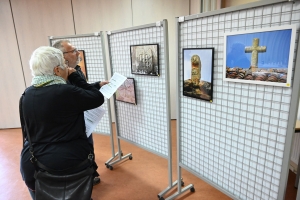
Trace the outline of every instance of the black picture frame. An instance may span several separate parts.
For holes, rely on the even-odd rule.
[[[132,104],[137,105],[136,93],[135,82],[134,78],[127,78],[124,82],[117,90],[115,94],[116,94],[116,99],[117,101],[121,101],[123,102]]]
[[[183,48],[182,53],[183,73],[183,96],[186,96],[194,98],[212,102],[213,98],[213,79],[214,57],[214,48]]]
[[[80,55],[79,55],[81,59],[80,60],[79,64],[78,65],[80,66],[81,70],[85,76],[87,81],[88,81],[88,76],[86,63],[85,52],[84,50],[78,50],[78,51]]]
[[[159,76],[159,45],[157,44],[142,44],[138,45],[130,45],[131,66],[131,72],[132,74],[141,75],[155,76]]]

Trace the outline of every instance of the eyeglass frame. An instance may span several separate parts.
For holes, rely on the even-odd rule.
[[[73,50],[65,52],[63,52],[63,54],[68,53],[73,53],[74,55],[74,53],[79,51],[77,50],[79,49],[75,48]]]

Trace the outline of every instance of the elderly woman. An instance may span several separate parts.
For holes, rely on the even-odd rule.
[[[33,52],[30,61],[30,67],[33,77],[31,86],[25,90],[23,100],[23,113],[19,113],[24,119],[26,123],[28,132],[23,133],[29,135],[34,151],[34,155],[38,161],[49,168],[56,170],[61,170],[74,167],[86,160],[89,154],[93,152],[93,146],[88,142],[85,130],[84,111],[98,107],[103,104],[104,98],[98,89],[89,84],[76,73],[75,70],[66,66],[63,54],[60,50],[52,47],[40,47]],[[31,155],[28,149],[28,142],[26,139],[21,155],[21,165],[20,167],[23,178],[34,200],[35,180],[34,176],[35,168],[30,159]],[[77,86],[66,84],[66,79],[76,83]],[[80,169],[74,169],[72,173],[77,172],[87,167],[82,165]],[[93,167],[96,168],[95,162]]]

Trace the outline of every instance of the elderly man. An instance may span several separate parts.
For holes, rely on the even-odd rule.
[[[87,79],[81,70],[80,66],[78,65],[81,59],[79,55],[79,53],[77,49],[71,44],[69,40],[58,40],[60,41],[56,41],[53,46],[54,47],[61,50],[62,51],[66,62],[69,67],[76,69],[76,72],[85,80]],[[108,81],[99,81],[91,84],[99,90],[102,86],[108,83]],[[95,176],[93,184],[95,185],[100,183],[100,178]],[[91,144],[93,145],[93,139],[92,134],[91,134],[88,139]],[[77,85],[71,81],[70,81],[68,83],[73,85]]]

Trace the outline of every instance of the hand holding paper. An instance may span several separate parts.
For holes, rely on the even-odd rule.
[[[108,99],[113,95],[120,86],[124,83],[127,78],[127,77],[124,76],[116,72],[111,78],[108,84],[105,85],[100,88],[100,92]]]
[[[86,134],[88,138],[92,133],[92,131],[96,128],[97,124],[98,124],[105,113],[105,110],[100,106],[94,109],[88,110],[84,112],[84,116],[86,128]]]

